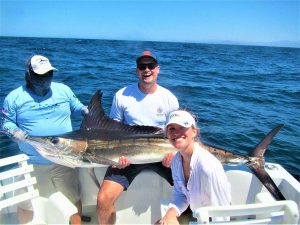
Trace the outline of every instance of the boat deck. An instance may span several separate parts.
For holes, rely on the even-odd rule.
[[[161,200],[167,200],[172,198],[172,187],[163,179],[158,175],[151,171],[144,171],[137,176],[128,190],[122,194],[116,204],[117,212],[117,224],[154,224],[161,216]],[[225,170],[231,184],[232,200],[233,205],[254,203],[258,193],[268,192],[262,184],[249,170],[247,167],[243,166],[234,167],[226,166]],[[298,206],[298,214],[300,206],[300,183],[294,178],[283,168],[279,164],[266,163],[266,170],[287,199],[294,200]],[[96,205],[98,189],[90,177],[86,168],[80,168],[80,178],[82,186],[82,195],[83,215],[90,217],[90,222],[83,222],[83,224],[97,224],[96,209]],[[17,224],[17,220],[15,212],[16,206],[3,209],[0,214],[0,224]],[[105,167],[95,169],[97,177],[101,181],[106,170]]]

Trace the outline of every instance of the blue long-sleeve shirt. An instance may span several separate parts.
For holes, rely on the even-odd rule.
[[[3,120],[3,129],[7,131],[11,131],[17,128],[27,132],[30,136],[46,136],[57,135],[72,131],[71,114],[74,113],[80,113],[83,105],[77,98],[70,88],[64,84],[52,82],[50,90],[45,96],[39,96],[27,89],[25,85],[14,90],[8,94],[4,101],[2,110]],[[25,142],[19,142],[18,144],[21,151],[28,155],[30,158],[30,162],[34,164],[51,164],[51,162],[43,158],[32,146]]]

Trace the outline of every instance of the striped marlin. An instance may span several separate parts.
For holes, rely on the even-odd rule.
[[[114,120],[108,117],[103,110],[101,102],[102,98],[102,93],[98,90],[90,101],[89,107],[89,113],[84,119],[79,130],[57,136],[45,137],[38,137],[28,136],[25,141],[29,143],[45,158],[55,163],[70,167],[84,167],[91,168],[112,165],[118,165],[119,156],[125,156],[134,164],[141,164],[162,161],[163,157],[168,153],[177,152],[177,150],[171,145],[166,137],[165,132],[160,128],[149,126],[130,126]],[[225,150],[200,143],[203,147],[214,155],[220,160],[223,165],[247,165],[251,170],[277,200],[281,200],[285,199],[264,168],[264,153],[273,138],[283,126],[281,123],[268,133],[249,155],[244,155],[238,154]]]

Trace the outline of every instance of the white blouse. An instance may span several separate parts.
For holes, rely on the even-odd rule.
[[[194,211],[199,207],[208,206],[230,205],[231,200],[230,185],[222,165],[218,159],[209,152],[203,148],[197,143],[195,143],[190,165],[190,176],[186,187],[183,171],[182,158],[179,151],[172,160],[172,166],[171,166],[174,183],[173,198],[173,202],[169,204],[169,208],[174,207],[177,211],[179,217],[187,208],[189,204],[192,211]]]

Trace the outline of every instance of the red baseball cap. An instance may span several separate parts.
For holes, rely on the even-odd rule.
[[[152,62],[156,64],[158,64],[157,60],[156,58],[152,56],[151,52],[148,50],[144,50],[146,51],[143,51],[142,55],[138,57],[136,61],[137,65],[138,65],[144,62],[148,62],[146,63]]]

